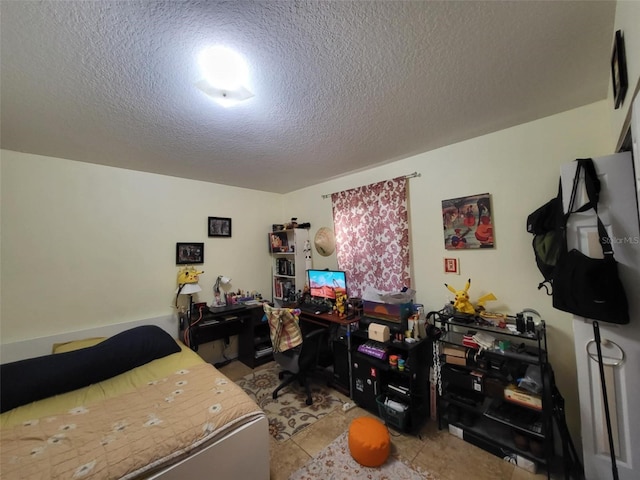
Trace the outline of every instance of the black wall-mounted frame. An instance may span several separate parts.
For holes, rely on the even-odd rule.
[[[208,217],[208,237],[232,237],[232,218],[216,217]]]
[[[628,82],[625,51],[624,38],[620,29],[615,34],[615,38],[611,62],[611,69],[615,110],[618,109],[623,103],[628,86]]]
[[[204,263],[204,243],[185,242],[185,243],[176,243],[176,264],[180,265],[189,264],[200,264]]]

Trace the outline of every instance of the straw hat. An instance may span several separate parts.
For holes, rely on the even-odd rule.
[[[314,239],[314,243],[316,250],[320,255],[325,256],[330,256],[335,250],[335,238],[334,234],[332,230],[326,227],[321,227],[316,233]]]

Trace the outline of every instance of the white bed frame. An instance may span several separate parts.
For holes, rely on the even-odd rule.
[[[156,480],[209,479],[224,480],[249,479],[256,480],[268,480],[270,476],[269,430],[267,416],[263,416],[228,433],[218,440],[188,457],[145,478]],[[1,345],[0,352],[0,364],[51,354],[53,344],[90,337],[111,336],[133,327],[152,324],[160,327],[175,338],[179,335],[175,316],[167,316],[144,320],[111,325]]]

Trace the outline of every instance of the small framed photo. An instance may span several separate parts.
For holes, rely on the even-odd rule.
[[[215,217],[208,217],[208,237],[232,237],[232,222],[231,218]]]
[[[176,264],[180,265],[187,264],[200,264],[204,263],[204,243],[176,243]]]
[[[460,275],[459,266],[459,260],[456,258],[444,258],[444,271],[445,273],[456,274]]]
[[[627,72],[624,39],[622,35],[622,31],[618,30],[615,34],[615,38],[611,61],[611,73],[612,77],[613,93],[615,109],[618,109],[623,103],[628,86]]]

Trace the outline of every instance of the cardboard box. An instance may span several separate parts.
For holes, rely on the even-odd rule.
[[[458,346],[445,344],[442,354],[443,353],[446,355],[459,357],[466,358],[466,349]]]
[[[363,305],[364,315],[368,317],[394,322],[399,324],[405,322],[413,312],[413,303],[393,304],[383,303],[368,301],[364,300]]]
[[[537,410],[542,410],[542,401],[541,396],[527,391],[514,385],[508,385],[504,391],[504,398],[513,403]]]
[[[445,356],[445,362],[451,364],[455,365],[466,366],[466,349],[464,348],[452,345],[444,345],[443,352]]]
[[[464,366],[466,366],[466,358],[462,357],[455,356],[449,355],[445,355],[445,362],[449,364]]]

